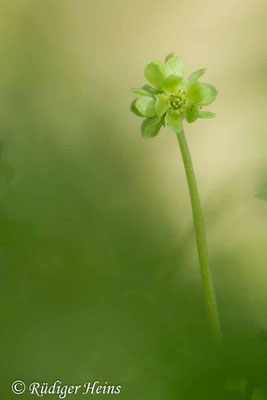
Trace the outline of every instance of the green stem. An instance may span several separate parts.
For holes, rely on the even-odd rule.
[[[211,275],[209,267],[207,246],[205,228],[199,195],[192,162],[189,149],[185,135],[183,130],[177,134],[178,140],[183,160],[188,183],[189,190],[191,201],[194,225],[197,245],[198,255],[206,305],[207,312],[211,330],[217,342],[221,343],[222,339],[222,333],[213,286]]]

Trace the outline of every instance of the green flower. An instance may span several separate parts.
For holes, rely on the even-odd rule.
[[[188,79],[184,80],[184,64],[180,57],[173,52],[166,57],[164,65],[161,61],[155,60],[149,61],[145,69],[145,76],[147,80],[153,87],[149,85],[145,85],[139,89],[130,89],[131,92],[140,96],[132,102],[130,110],[136,115],[142,117],[146,117],[141,126],[141,133],[144,138],[149,138],[154,137],[158,134],[161,127],[166,124],[175,132],[178,133],[183,129],[183,122],[184,118],[189,124],[195,121],[199,118],[211,118],[216,115],[209,111],[202,111],[202,107],[211,104],[215,99],[218,93],[217,89],[210,84],[199,82],[198,79],[205,73],[206,69],[201,69],[190,75]]]

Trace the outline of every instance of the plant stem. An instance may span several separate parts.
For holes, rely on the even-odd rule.
[[[183,160],[188,183],[189,190],[191,201],[192,210],[195,233],[200,267],[202,281],[207,312],[211,330],[217,342],[221,344],[222,338],[222,334],[219,316],[217,308],[211,275],[209,267],[207,246],[205,229],[202,211],[197,185],[189,149],[184,131],[183,130],[177,134],[178,140]]]

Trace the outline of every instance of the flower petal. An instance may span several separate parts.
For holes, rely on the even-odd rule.
[[[162,87],[165,93],[168,94],[176,94],[179,87],[183,79],[182,77],[175,75],[169,75],[163,80]]]
[[[191,103],[194,103],[199,104],[203,101],[204,97],[204,91],[202,85],[202,84],[197,81],[192,81],[185,85],[184,89],[185,89],[186,94],[185,95],[186,99]]]
[[[183,77],[184,73],[184,64],[180,57],[177,55],[168,55],[164,67],[164,69],[166,76],[171,75],[177,75]]]
[[[218,90],[212,85],[208,83],[201,83],[201,85],[203,89],[203,98],[200,104],[204,106],[211,104],[215,99],[218,93]]]
[[[135,106],[137,109],[143,116],[148,117],[152,117],[156,115],[155,106],[155,99],[148,96],[142,96],[137,99]]]
[[[204,69],[200,69],[191,74],[187,80],[187,81],[191,81],[199,79],[206,71],[206,68],[202,68]]]
[[[165,63],[171,58],[176,56],[177,55],[173,52],[169,54],[168,54],[165,59]]]
[[[153,60],[148,63],[145,69],[145,76],[148,81],[149,82],[156,88],[160,90],[161,90],[162,84],[162,82],[164,78],[163,69],[163,65],[160,61],[156,60]]]
[[[158,94],[156,98],[155,107],[156,113],[158,117],[160,117],[168,110],[169,106],[169,100],[167,96],[163,94]]]
[[[145,138],[151,138],[157,136],[158,133],[163,124],[163,118],[155,117],[151,118],[148,118],[144,120],[141,126],[141,133],[144,139]]]
[[[192,123],[193,122],[198,118],[199,114],[199,107],[196,105],[192,104],[188,106],[187,106],[185,110],[185,117],[188,123]]]
[[[145,85],[141,88],[131,88],[129,91],[132,93],[140,95],[150,96],[152,97],[158,93],[159,93],[159,91],[151,86],[149,85]]]
[[[178,133],[182,131],[183,127],[182,120],[178,112],[173,110],[169,110],[166,115],[165,120],[166,123],[174,132]]]
[[[206,111],[200,111],[198,118],[199,116],[199,118],[208,119],[215,117],[216,114],[212,112]]]
[[[130,106],[130,111],[134,113],[136,116],[143,117],[143,116],[137,109],[135,105],[138,99],[137,99],[133,100],[133,101]]]

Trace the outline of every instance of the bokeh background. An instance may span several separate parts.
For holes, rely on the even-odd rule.
[[[15,379],[53,383],[57,379],[70,385],[96,380],[122,385],[121,400],[241,399],[241,387],[252,381],[256,388],[264,387],[267,375],[262,358],[262,337],[267,326],[267,203],[255,196],[256,188],[267,180],[266,72],[267,60],[267,5],[265,0],[190,0],[136,0],[132,2],[125,0],[0,0],[0,169],[0,242],[1,276],[0,282],[1,338],[0,395],[7,400],[16,398],[9,387]],[[144,140],[140,134],[140,120],[128,112],[133,96],[127,89],[145,84],[143,73],[145,63],[152,58],[162,58],[174,50],[185,60],[187,74],[207,65],[206,79],[219,89],[218,100],[209,108],[218,114],[214,120],[201,120],[185,127],[196,170],[205,215],[211,264],[226,343],[223,355],[216,352],[210,341],[199,274],[189,199],[183,167],[175,135],[164,128],[156,139]],[[265,398],[255,390],[253,400]],[[26,393],[19,397],[26,400],[30,395]]]

